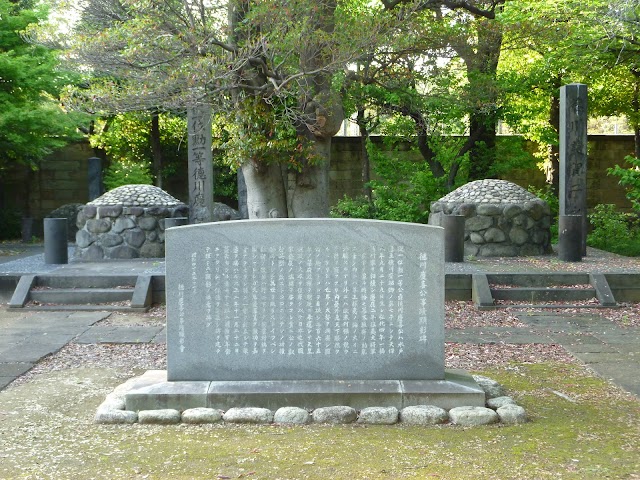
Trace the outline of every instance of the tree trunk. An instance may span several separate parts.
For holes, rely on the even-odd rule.
[[[109,160],[106,152],[104,149],[97,147],[93,147],[94,155],[102,160],[103,169],[104,168],[109,165]],[[105,133],[107,132],[110,126],[112,121],[112,117],[108,117],[105,122],[102,132]],[[91,120],[88,133],[89,137],[95,134],[95,120]]]
[[[503,37],[500,24],[494,20],[484,19],[477,19],[477,45],[472,53],[467,48],[461,55],[466,64],[468,78],[471,92],[481,92],[482,96],[475,102],[481,104],[479,108],[475,108],[470,112],[469,131],[469,137],[476,140],[469,152],[470,167],[469,180],[474,180],[487,178],[496,159],[496,145],[497,123],[499,116],[497,90],[495,82],[501,46]]]
[[[559,145],[556,143],[548,146],[548,158],[544,165],[546,178],[546,182],[550,184],[555,195],[559,195]],[[550,103],[550,112],[549,121],[550,125],[558,136],[560,127],[560,107],[559,90],[561,86],[562,77],[559,74],[552,79]]]
[[[242,165],[242,172],[247,188],[247,203],[248,219],[283,218],[288,217],[285,184],[280,165],[274,163],[266,165],[252,160],[249,160]]]
[[[163,157],[160,134],[159,121],[159,114],[153,111],[151,119],[151,126],[150,133],[152,156],[152,171],[154,178],[154,185],[160,188],[163,186],[162,171],[163,161]]]
[[[367,142],[369,138],[369,134],[365,118],[365,113],[363,109],[358,109],[357,114],[357,122],[360,132],[360,142],[362,161],[362,172],[361,176],[363,184],[363,193],[370,203],[372,202],[372,190],[370,184],[370,160],[367,148]]]
[[[332,76],[322,69],[332,61],[325,46],[327,36],[331,35],[334,29],[334,16],[337,5],[337,0],[330,0],[319,3],[319,7],[313,9],[309,27],[316,31],[300,53],[300,71],[318,71],[319,73],[305,77],[301,90],[299,102],[303,114],[297,131],[313,144],[313,161],[303,161],[303,170],[295,175],[295,181],[288,193],[289,217],[329,217],[329,174],[331,154],[331,139],[339,130],[344,118],[342,99],[336,92],[332,91]],[[317,35],[317,31],[322,31],[328,35]]]
[[[295,179],[288,192],[289,217],[302,218],[329,217],[329,174],[331,150],[331,138],[315,137],[314,142],[313,154],[321,161],[312,165],[306,165],[301,172],[296,172]]]
[[[469,181],[484,179],[491,176],[490,171],[496,160],[496,131],[497,117],[492,113],[474,111],[470,117],[469,125],[470,137],[476,138],[473,146],[469,152],[470,169],[469,170]]]
[[[633,114],[630,122],[634,130],[634,154],[635,158],[640,158],[640,69],[632,68],[631,71],[635,78],[634,92],[633,96],[632,105]]]

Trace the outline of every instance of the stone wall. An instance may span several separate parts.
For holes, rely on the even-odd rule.
[[[188,217],[188,208],[185,204],[174,207],[165,207],[157,206],[149,207],[110,205],[99,206],[86,204],[78,215],[77,226],[75,257],[80,260],[91,261],[110,259],[153,258],[164,257],[164,219],[174,217]]]
[[[72,144],[45,158],[40,164],[39,170],[34,171],[17,163],[2,173],[0,180],[0,208],[14,209],[22,215],[34,218],[33,235],[42,236],[42,219],[54,210],[64,205],[76,203],[85,204],[88,200],[87,171],[88,158],[94,155],[93,151],[87,143]]]
[[[88,144],[73,144],[44,159],[39,170],[32,173],[24,167],[17,165],[5,172],[0,180],[0,208],[11,208],[35,218],[37,226],[41,227],[41,219],[56,208],[69,203],[84,203],[88,202],[87,159],[95,154]],[[633,153],[633,137],[628,135],[608,136],[589,136],[588,194],[588,207],[592,208],[599,203],[613,203],[625,210],[630,210],[631,206],[625,195],[625,190],[617,184],[617,178],[606,176],[606,169],[618,164],[623,165],[625,156]],[[360,139],[356,137],[334,137],[333,142],[333,152],[330,176],[330,204],[334,204],[345,195],[354,196],[362,194],[362,172]],[[544,186],[544,174],[537,169],[510,172],[502,177],[526,188],[529,185]],[[167,189],[169,193],[186,202],[180,192],[174,192],[170,186],[184,184],[174,179],[167,179]],[[407,151],[400,154],[415,157],[415,153]]]
[[[607,175],[607,169],[613,167],[617,164],[624,167],[626,164],[623,158],[634,153],[634,138],[630,135],[589,135],[588,140],[587,194],[587,207],[591,209],[599,204],[614,204],[620,209],[628,212],[632,210],[630,201],[625,198],[625,189],[619,185],[617,177]],[[514,170],[502,176],[503,179],[511,181],[525,188],[529,185],[533,185],[539,188],[545,187],[545,176],[543,172],[538,169],[534,170]]]
[[[435,202],[432,206],[431,217],[441,214],[466,216],[464,252],[465,256],[490,257],[503,256],[507,257],[541,255],[551,251],[551,238],[549,230],[551,219],[548,205],[540,200],[527,202],[523,205],[511,204],[450,204]],[[437,219],[432,222],[430,217],[430,223],[437,223]]]

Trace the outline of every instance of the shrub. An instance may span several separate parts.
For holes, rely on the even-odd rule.
[[[589,214],[588,218],[593,228],[591,233],[587,236],[587,244],[592,247],[627,256],[640,256],[640,226],[637,219],[634,220],[632,216],[616,211],[616,206],[612,204],[600,204],[595,207],[593,213]]]
[[[21,238],[21,226],[22,228],[21,214],[12,210],[7,209],[0,211],[0,225],[3,225],[0,229],[0,240],[12,240]]]
[[[147,165],[124,159],[112,162],[105,172],[104,179],[104,184],[107,191],[124,185],[137,184],[152,184],[152,176]]]
[[[626,187],[627,191],[626,197],[629,199],[632,204],[633,209],[640,215],[640,158],[635,158],[631,156],[628,156],[624,158],[630,166],[629,168],[623,168],[618,165],[607,170],[607,174],[619,177],[619,184]]]
[[[426,162],[412,160],[402,155],[397,155],[392,152],[384,152],[369,141],[367,148],[376,179],[369,182],[372,193],[371,201],[363,196],[354,198],[344,197],[331,211],[332,216],[341,217],[364,218],[420,223],[427,223],[430,203],[438,199],[446,193],[444,186],[444,179],[434,178]]]

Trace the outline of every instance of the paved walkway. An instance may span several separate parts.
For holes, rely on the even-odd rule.
[[[164,326],[102,326],[98,322],[108,317],[111,312],[64,312],[10,311],[3,307],[0,311],[0,391],[16,378],[25,373],[46,356],[53,354],[70,342],[89,344],[94,343],[152,343],[165,342],[166,336]]]
[[[449,342],[468,343],[506,343],[519,344],[530,343],[559,344],[600,375],[640,398],[640,328],[622,328],[592,312],[586,311],[578,317],[554,313],[524,314],[519,317],[528,326],[520,328],[488,327],[447,330],[445,340]],[[165,342],[165,332],[163,327],[104,326],[97,322],[109,316],[109,312],[43,312],[9,311],[0,304],[0,390],[27,371],[41,359],[56,352],[69,342],[90,343],[132,343]],[[71,263],[67,265],[45,265],[41,247],[1,244],[0,251],[14,249],[9,255],[0,256],[0,276],[28,273],[50,273],[70,275],[131,274],[164,274],[164,259],[145,259],[92,263]],[[589,255],[581,262],[571,264],[559,263],[554,256],[531,257],[515,259],[484,259],[456,264],[446,264],[447,273],[539,271],[576,271],[640,273],[640,258],[631,259],[589,249]]]
[[[492,343],[523,344],[532,343],[561,345],[598,374],[640,398],[640,328],[620,328],[593,312],[571,317],[560,314],[544,313],[534,315],[524,314],[519,317],[528,326],[519,328],[505,327],[488,327],[447,330],[445,339],[449,342],[481,344]],[[108,312],[25,312],[2,309],[0,313],[0,390],[28,370],[43,358],[58,351],[69,342],[84,343],[164,343],[167,336],[163,326],[125,326],[101,325],[99,321],[109,316]]]

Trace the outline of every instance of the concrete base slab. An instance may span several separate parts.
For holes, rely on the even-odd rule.
[[[468,373],[458,370],[447,370],[444,380],[419,380],[403,381],[387,380],[333,381],[329,380],[315,381],[198,381],[172,382],[162,381],[139,388],[134,388],[124,394],[126,409],[135,411],[171,408],[182,411],[189,408],[203,407],[225,410],[235,407],[258,407],[276,410],[281,407],[290,406],[311,409],[337,405],[346,405],[358,409],[374,406],[392,406],[399,409],[413,405],[435,405],[445,409],[461,406],[485,406],[485,393]]]
[[[4,389],[6,387],[14,380],[15,380],[15,377],[11,376],[12,377],[0,376],[0,390]]]
[[[0,362],[0,377],[15,378],[24,374],[32,368],[34,364],[32,363],[26,362],[4,363]]]

